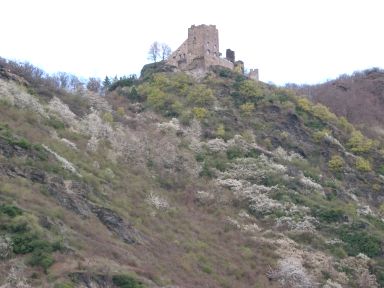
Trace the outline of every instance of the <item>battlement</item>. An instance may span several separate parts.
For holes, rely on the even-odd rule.
[[[188,30],[188,37],[179,48],[174,51],[167,60],[168,64],[174,66],[183,71],[197,72],[202,75],[208,71],[209,67],[218,65],[233,70],[238,66],[238,62],[243,62],[239,61],[235,62],[235,52],[229,49],[226,52],[226,58],[222,58],[219,48],[219,37],[218,30],[215,25],[207,25],[204,24],[200,25],[192,25]],[[243,65],[241,69],[236,69],[243,72]],[[258,75],[255,79],[258,79]]]
[[[248,76],[249,78],[254,80],[259,81],[259,70],[257,69],[250,69]]]

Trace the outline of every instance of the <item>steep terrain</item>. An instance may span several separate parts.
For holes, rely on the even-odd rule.
[[[331,109],[336,115],[346,117],[352,123],[361,129],[369,135],[384,137],[384,119],[383,115],[384,107],[384,71],[379,69],[374,68],[360,72],[355,72],[352,76],[344,75],[335,80],[329,81],[325,83],[312,86],[307,86],[300,88],[301,92],[310,96],[313,101],[324,104]]]
[[[80,84],[71,89],[63,89],[51,78],[33,67],[3,61],[0,70],[0,263],[0,287],[268,287],[381,287],[384,283],[384,262],[382,256],[384,229],[384,151],[382,143],[365,137],[343,118],[338,118],[325,107],[294,95],[291,91],[256,82],[225,69],[216,68],[199,82],[184,73],[167,72],[168,68],[159,64],[144,67],[142,79],[124,78],[112,84],[103,96],[86,90]]]

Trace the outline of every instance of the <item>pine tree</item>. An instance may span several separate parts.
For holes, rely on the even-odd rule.
[[[110,87],[111,83],[111,81],[107,75],[102,83],[103,87],[106,89],[108,89]]]

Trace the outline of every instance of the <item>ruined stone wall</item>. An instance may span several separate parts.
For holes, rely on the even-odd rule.
[[[176,50],[172,53],[168,60],[168,64],[175,66],[182,70],[193,70],[206,71],[210,66],[219,65],[230,69],[234,69],[234,63],[227,59],[221,58],[221,55],[219,51],[219,43],[218,30],[215,25],[201,25],[197,26],[193,25],[188,29],[188,39]],[[234,53],[232,50],[233,56],[234,61]]]
[[[197,26],[193,25],[188,30],[188,52],[193,55],[198,56],[196,57],[207,55],[211,55],[219,57],[220,56],[219,49],[219,44],[218,31],[215,25],[201,25]]]
[[[258,81],[259,81],[259,73],[258,69],[250,69],[250,71],[248,77],[253,80]]]
[[[185,40],[182,45],[169,56],[168,60],[168,64],[178,67],[181,65],[182,66],[183,66],[185,62],[186,65],[192,61],[188,58],[191,58],[189,54],[188,56],[188,40]],[[181,66],[180,69],[182,69]]]

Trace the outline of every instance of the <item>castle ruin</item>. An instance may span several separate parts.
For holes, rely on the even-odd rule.
[[[219,66],[234,70],[240,73],[244,73],[244,63],[241,61],[235,61],[235,52],[229,49],[226,50],[226,57],[222,59],[219,47],[219,41],[218,30],[215,25],[202,25],[197,25],[199,26],[192,25],[188,30],[188,37],[178,49],[173,52],[167,60],[168,64],[174,66],[183,71],[189,71],[200,74],[205,74],[211,66]],[[258,69],[252,69],[248,77],[255,80],[258,80]]]

